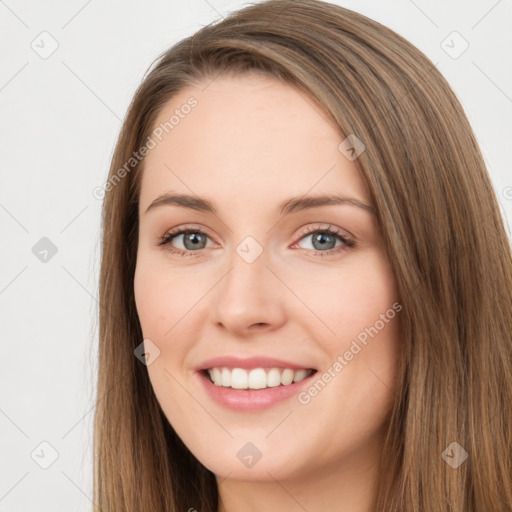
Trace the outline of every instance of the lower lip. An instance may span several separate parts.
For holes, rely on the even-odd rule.
[[[245,389],[239,390],[228,387],[218,386],[211,382],[202,372],[198,372],[199,377],[206,391],[213,400],[224,407],[236,410],[252,411],[266,409],[297,394],[301,388],[308,384],[313,376],[316,372],[299,382],[284,386],[284,385],[257,390]]]

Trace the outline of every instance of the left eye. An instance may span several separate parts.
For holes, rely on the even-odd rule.
[[[319,255],[329,254],[333,252],[337,252],[338,249],[342,250],[348,248],[356,246],[351,240],[334,230],[328,228],[326,229],[315,229],[305,233],[301,238],[298,243],[303,240],[309,237],[312,237],[312,242],[313,250],[322,253]],[[341,243],[336,246],[337,240]],[[305,248],[310,250],[309,248]]]

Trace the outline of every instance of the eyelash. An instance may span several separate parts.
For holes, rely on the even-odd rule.
[[[340,231],[333,229],[329,226],[328,228],[306,228],[300,233],[300,237],[297,243],[307,236],[314,233],[320,233],[330,235],[340,240],[344,244],[336,248],[325,251],[319,251],[312,249],[308,249],[308,251],[313,251],[313,255],[322,257],[331,255],[338,252],[350,249],[355,247],[356,243],[345,236],[340,234]],[[209,238],[207,234],[198,229],[192,228],[184,228],[168,232],[164,236],[159,238],[157,242],[157,246],[165,246],[169,245],[168,251],[173,254],[178,254],[182,256],[197,256],[194,253],[201,251],[185,251],[173,248],[170,243],[173,239],[182,234],[194,233],[204,235]]]

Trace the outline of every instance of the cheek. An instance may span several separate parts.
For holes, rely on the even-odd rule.
[[[399,321],[401,306],[392,269],[382,254],[376,252],[360,259],[353,265],[331,275],[330,293],[320,294],[320,286],[311,287],[311,303],[315,305],[321,319],[334,333],[325,330],[326,334],[316,338],[325,355],[325,361],[315,381],[297,397],[306,416],[297,415],[293,427],[299,430],[301,421],[308,415],[319,418],[314,427],[315,431],[329,440],[331,446],[349,446],[357,447],[367,442],[383,424],[391,409],[395,395],[400,342]],[[281,441],[286,442],[284,431]]]
[[[137,265],[134,280],[134,292],[137,311],[143,334],[148,338],[162,339],[169,335],[172,328],[186,313],[197,299],[197,291],[195,294],[193,283],[182,283],[179,275],[171,275],[168,270],[157,265],[145,264],[143,258]]]
[[[183,331],[186,322],[180,322],[190,308],[191,303],[197,302],[197,297],[192,293],[187,293],[193,286],[184,286],[179,277],[170,273],[142,255],[138,260],[134,278],[134,292],[137,311],[144,339],[149,339],[157,345],[160,351],[159,355],[147,368],[149,377],[156,396],[171,423],[180,423],[180,417],[188,417],[187,410],[188,398],[176,379],[181,380],[178,374],[187,353],[190,348]],[[180,343],[176,343],[176,339],[180,339]]]
[[[321,282],[309,287],[310,294],[308,304],[329,330],[323,329],[324,335],[316,338],[326,355],[324,372],[330,369],[335,375],[332,390],[337,389],[337,393],[327,394],[317,402],[319,404],[336,396],[345,396],[347,410],[354,406],[354,415],[359,404],[372,404],[368,412],[369,418],[382,407],[386,409],[388,399],[393,395],[388,392],[394,388],[399,354],[399,319],[401,307],[393,271],[383,251],[377,250],[366,254],[364,258],[359,258],[351,265],[339,269]],[[339,373],[331,367],[341,357],[343,368]],[[351,400],[346,395],[347,385],[351,390]],[[317,319],[315,325],[320,325]]]
[[[302,298],[316,317],[315,326],[323,324],[325,333],[325,339],[332,339],[334,344],[339,346],[340,342],[354,338],[361,332],[378,322],[378,327],[381,326],[380,318],[399,300],[394,275],[387,259],[381,250],[375,250],[348,261],[346,265],[338,268],[312,274],[311,278],[298,280],[296,290],[298,296]],[[395,316],[393,309],[390,313]]]
[[[165,287],[161,286],[155,273],[143,265],[138,264],[136,269],[134,281],[134,291],[136,307],[144,338],[149,338],[158,337],[163,327],[164,318],[160,309],[169,297],[164,297]]]

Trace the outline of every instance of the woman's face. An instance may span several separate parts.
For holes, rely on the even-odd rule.
[[[182,90],[160,111],[142,176],[139,210],[140,222],[135,287],[136,304],[149,358],[147,368],[154,392],[170,424],[199,461],[219,476],[245,480],[282,480],[332,474],[342,468],[361,473],[376,462],[392,403],[397,359],[399,302],[393,275],[367,189],[352,154],[338,148],[345,138],[310,97],[275,79],[252,74],[218,79]],[[320,196],[340,196],[348,201],[331,202],[311,200]]]

